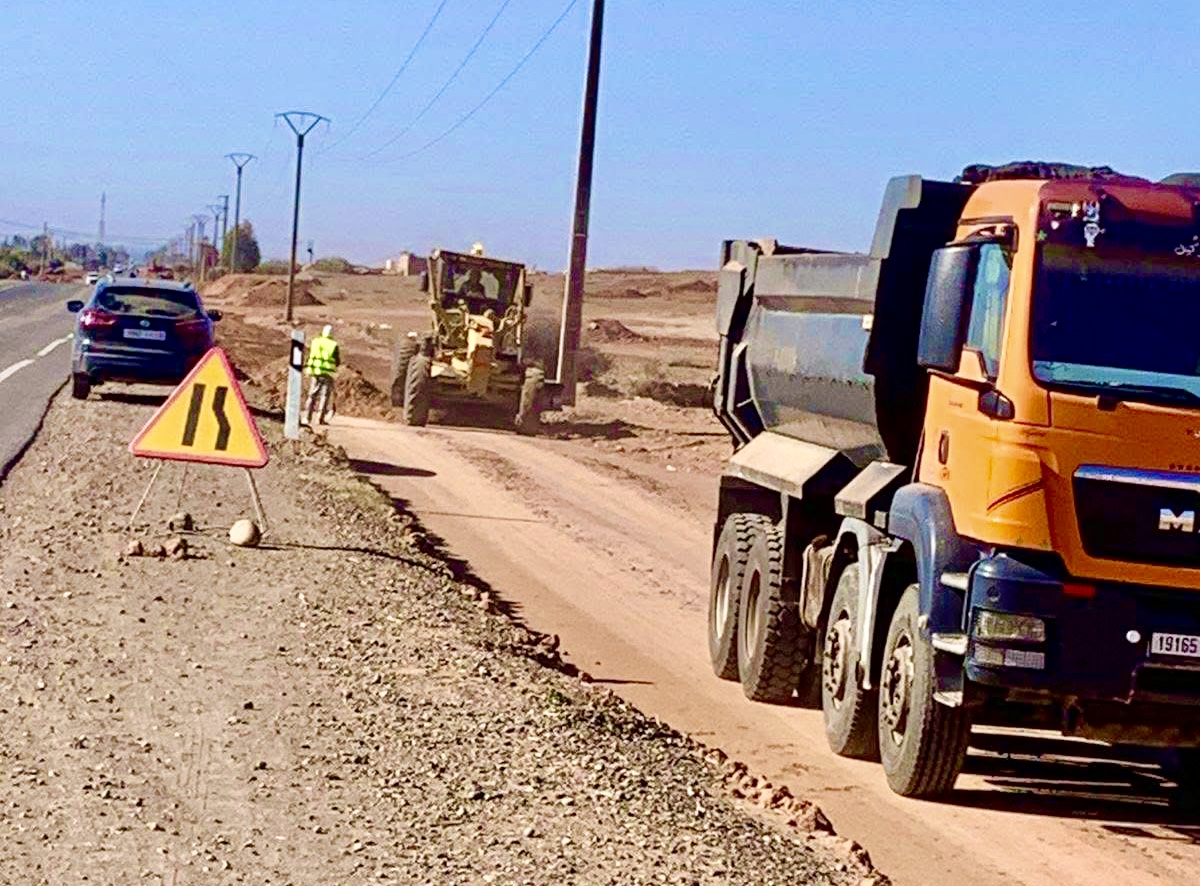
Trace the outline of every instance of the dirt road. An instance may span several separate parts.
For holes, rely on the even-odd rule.
[[[839,832],[863,843],[881,869],[900,884],[1143,884],[1193,881],[1200,861],[1200,819],[1173,811],[1154,767],[1127,761],[1096,761],[1100,748],[1079,743],[1035,741],[1020,755],[1005,757],[975,750],[952,798],[942,803],[909,801],[890,794],[878,766],[834,757],[826,748],[819,711],[750,704],[736,686],[711,676],[704,639],[714,475],[662,463],[621,458],[584,440],[529,439],[492,431],[437,427],[417,429],[362,419],[339,418],[329,437],[345,448],[360,470],[405,505],[533,628],[559,634],[568,660],[640,707],[822,805]]]

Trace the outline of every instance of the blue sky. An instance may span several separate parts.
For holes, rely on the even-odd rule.
[[[481,239],[492,253],[561,269],[566,259],[590,0],[581,0],[517,76],[476,116],[433,149],[399,160],[446,129],[496,85],[566,6],[567,0],[512,0],[479,51],[439,102],[390,149],[362,158],[400,132],[446,80],[503,0],[449,0],[422,47],[373,115],[347,135],[394,75],[441,0],[253,0],[192,2],[131,0],[4,0],[0,76],[6,113],[0,131],[0,219],[88,232],[96,228],[100,191],[108,192],[108,231],[115,236],[170,236],[233,184],[233,167],[222,155],[239,149],[262,155],[246,172],[243,206],[269,256],[287,255],[295,140],[271,115],[295,107],[333,118],[311,135],[306,150],[301,241],[314,240],[316,251],[373,263],[404,248],[463,247]],[[1192,2],[933,3],[788,2],[781,0],[608,0],[590,264],[712,267],[722,238],[765,235],[800,244],[852,250],[868,245],[885,179],[901,172],[948,178],[969,163],[1035,158],[1099,164],[1153,177],[1200,166],[1196,137],[1196,50],[1200,5]]]

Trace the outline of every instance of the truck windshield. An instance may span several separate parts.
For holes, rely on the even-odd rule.
[[[1168,252],[1043,243],[1033,305],[1031,348],[1034,377],[1052,387],[1137,400],[1192,403],[1200,393],[1200,258]]]

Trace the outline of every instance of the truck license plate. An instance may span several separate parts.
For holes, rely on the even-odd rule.
[[[130,339],[158,341],[163,341],[166,337],[166,332],[159,330],[153,330],[128,328],[124,330],[123,334],[125,338]]]
[[[1150,650],[1151,654],[1196,657],[1200,658],[1200,636],[1162,633],[1153,633],[1151,637]]]

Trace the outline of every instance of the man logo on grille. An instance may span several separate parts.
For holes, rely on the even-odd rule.
[[[1195,532],[1196,515],[1194,510],[1186,510],[1176,515],[1170,508],[1162,508],[1160,511],[1158,528],[1163,531],[1172,531],[1176,530],[1188,533]]]

